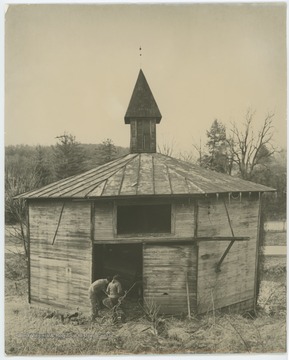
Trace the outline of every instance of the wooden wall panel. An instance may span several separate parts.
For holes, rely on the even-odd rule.
[[[113,226],[114,222],[113,218],[114,216],[113,206],[113,202],[96,202],[95,205],[95,238],[94,238],[97,243],[98,240],[102,241],[108,239],[113,239],[114,237],[114,229],[113,231],[114,225]]]
[[[31,284],[31,302],[38,302],[59,307],[70,309],[75,309],[79,307],[84,311],[89,310],[89,300],[87,296],[87,292],[91,281],[91,257],[92,246],[90,236],[90,203],[80,202],[66,202],[63,211],[56,237],[53,246],[52,244],[56,229],[58,224],[63,202],[59,201],[45,201],[34,201],[29,203],[30,243],[30,262]]]
[[[153,301],[160,306],[160,313],[173,314],[188,313],[188,304],[187,299],[186,280],[188,282],[190,305],[191,312],[196,310],[196,271],[197,249],[196,245],[151,245],[145,244],[143,250],[143,282],[144,300]]]
[[[143,152],[156,152],[156,119],[142,119],[130,119],[131,135],[131,140],[130,145],[132,153]]]
[[[176,202],[174,206],[175,216],[175,235],[179,237],[184,237],[188,236],[189,237],[193,237],[194,235],[194,202],[185,201],[183,202]]]
[[[208,200],[198,201],[198,236],[232,236],[228,221],[224,204],[222,199],[216,200]],[[226,204],[230,217],[235,236],[251,236],[256,238],[257,234],[259,204],[259,200],[250,200],[244,197],[241,201],[231,199],[230,203],[226,197]]]
[[[258,231],[259,200],[251,201],[247,199],[240,201],[233,201],[226,203],[235,236],[249,236],[251,240],[243,242],[235,242],[221,265],[221,271],[217,273],[215,271],[216,266],[230,242],[210,241],[204,241],[199,243],[198,267],[198,312],[200,313],[216,309],[246,301],[252,305],[254,297],[256,248]],[[210,204],[209,201],[199,202],[198,227],[198,236],[232,236],[224,204],[220,199]]]
[[[115,211],[113,202],[95,202],[95,218],[94,243],[109,241],[117,243],[118,242],[118,237],[116,232],[117,220],[117,204],[124,205],[157,204],[155,205],[172,203],[171,234],[154,233],[144,234],[136,234],[120,235],[121,241],[125,238],[132,240],[130,241],[141,239],[142,236],[146,238],[151,238],[155,240],[159,239],[163,240],[167,238],[172,239],[176,239],[186,237],[193,237],[194,235],[195,220],[194,211],[194,201],[182,200],[167,201],[169,200],[155,201],[150,200],[146,202],[143,199],[142,202],[138,201],[134,201],[116,202],[116,206]]]

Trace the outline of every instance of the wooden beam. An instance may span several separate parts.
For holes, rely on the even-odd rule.
[[[94,241],[94,244],[133,244],[142,243],[146,244],[147,243],[151,244],[170,243],[180,244],[185,243],[195,243],[205,241],[246,241],[250,240],[250,237],[196,237],[198,238],[192,237],[180,237],[176,238],[162,237],[143,237],[133,236],[131,237],[116,237],[115,239],[107,240],[100,240]]]
[[[27,220],[27,240],[28,260],[28,303],[31,304],[31,272],[30,253],[30,225],[29,206],[29,201],[27,201],[27,208],[26,212]]]
[[[224,204],[228,220],[232,235],[234,239],[231,241],[224,253],[219,261],[216,266],[216,272],[220,272],[220,268],[222,263],[229,251],[233,245],[235,241],[235,237],[234,232],[232,226],[231,220],[229,214],[226,204],[225,200],[224,199]]]
[[[198,233],[198,219],[199,209],[199,205],[197,200],[195,200],[194,203],[194,237],[197,237]]]
[[[60,214],[58,221],[57,227],[53,238],[52,244],[53,246],[57,235],[57,234],[60,224],[64,208],[65,204],[65,202],[63,202],[63,203]]]
[[[260,282],[260,274],[258,274],[260,258],[260,253],[259,255],[260,247],[260,242],[261,238],[259,237],[264,236],[263,230],[262,232],[261,230],[261,226],[263,229],[264,223],[264,219],[262,215],[262,195],[259,200],[258,222],[257,237],[256,245],[255,266],[254,287],[254,311],[256,311],[257,305],[257,290],[259,285],[261,284],[257,282]]]
[[[95,225],[95,203],[93,202],[91,202],[90,213],[90,228],[91,246],[91,272],[90,277],[91,283],[93,282],[94,278],[94,243]]]
[[[243,236],[233,237],[227,236],[229,237],[216,236],[218,237],[197,237],[196,240],[201,241],[246,241],[250,240],[250,237]]]
[[[187,300],[188,314],[188,318],[191,319],[190,303],[189,285],[188,284],[188,271],[186,274],[186,290]]]

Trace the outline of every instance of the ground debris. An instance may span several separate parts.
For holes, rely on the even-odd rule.
[[[146,336],[149,334],[154,334],[154,330],[151,324],[143,323],[126,323],[117,331],[117,335],[123,337],[131,337],[131,336],[135,337]]]
[[[173,327],[169,329],[168,329],[167,333],[169,338],[174,338],[183,342],[187,342],[190,338],[190,334],[187,333],[183,328],[177,327]]]
[[[264,279],[261,283],[258,301],[258,306],[267,314],[272,315],[276,313],[276,312],[280,315],[285,314],[286,310],[286,288],[285,284],[279,283],[272,281],[265,281]]]

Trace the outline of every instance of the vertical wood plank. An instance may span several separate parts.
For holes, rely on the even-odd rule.
[[[261,222],[262,201],[262,197],[261,195],[259,202],[258,224],[257,234],[256,247],[255,267],[254,289],[254,311],[256,311],[257,301],[257,295],[258,277],[259,257],[260,240],[261,232],[260,230],[263,225]]]
[[[94,277],[94,259],[93,246],[94,242],[95,226],[95,203],[93,200],[91,203],[90,220],[91,228],[90,228],[91,246],[91,271],[90,280],[92,284]]]
[[[25,200],[27,201],[27,208],[26,212],[27,220],[27,240],[28,260],[28,298],[28,302],[30,305],[31,301],[31,273],[30,254],[30,228],[29,209],[29,200]]]

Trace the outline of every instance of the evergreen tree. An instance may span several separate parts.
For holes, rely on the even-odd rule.
[[[106,140],[102,142],[99,146],[97,150],[98,154],[98,157],[100,161],[100,164],[103,164],[112,160],[116,158],[117,156],[117,150],[112,140],[110,139],[106,139]]]
[[[39,187],[44,186],[51,182],[53,180],[52,177],[52,166],[49,159],[47,149],[45,149],[41,146],[37,146],[35,150],[34,162],[35,164],[35,171],[37,179],[37,182]]]
[[[211,126],[210,130],[207,133],[208,140],[207,142],[208,154],[204,155],[202,159],[202,166],[209,168],[218,172],[225,173],[231,173],[231,168],[228,153],[228,148],[226,134],[226,129],[224,125],[219,121],[215,119]]]
[[[54,160],[55,174],[57,180],[72,176],[80,173],[83,171],[85,171],[84,164],[85,157],[83,149],[79,143],[78,143],[73,135],[64,133],[63,135],[57,136],[58,141],[59,141],[53,149]]]

